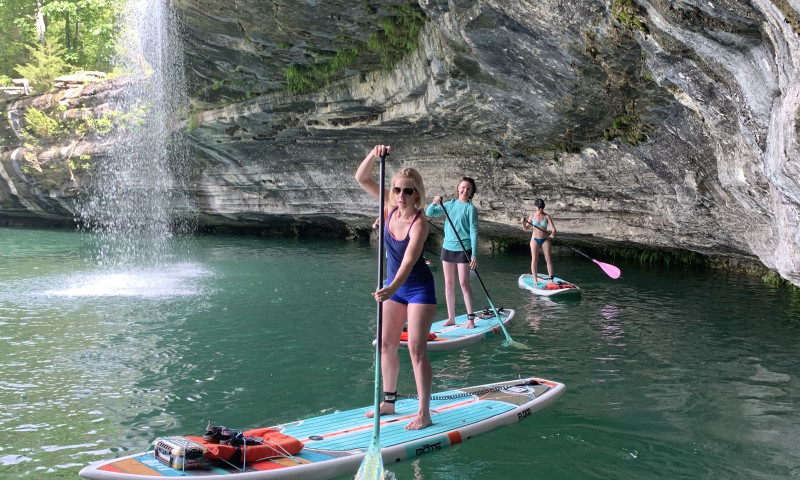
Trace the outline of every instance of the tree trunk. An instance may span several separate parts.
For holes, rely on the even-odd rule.
[[[41,10],[42,8],[41,0],[37,0],[36,23],[36,30],[38,39],[42,46],[46,45],[45,44],[45,36],[46,28],[42,12]]]
[[[75,38],[74,42],[77,49],[82,53],[84,49],[84,42],[78,40],[82,40],[82,34],[80,30],[81,25],[80,21],[76,21]]]
[[[71,46],[71,37],[70,39],[71,29],[69,12],[65,12],[65,46],[67,50],[70,50]]]

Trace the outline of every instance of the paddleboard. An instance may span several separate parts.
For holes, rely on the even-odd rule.
[[[188,458],[171,458],[182,466],[176,469],[167,465],[167,460],[159,460],[152,445],[179,444],[182,437],[169,437],[158,439],[144,452],[112,460],[99,461],[82,469],[79,473],[82,478],[98,480],[151,480],[155,477],[194,476],[203,477],[224,476],[230,480],[271,480],[288,479],[323,480],[356,473],[372,441],[373,421],[364,416],[367,411],[373,411],[371,406],[333,413],[270,427],[276,431],[300,441],[302,449],[293,455],[258,460],[234,466],[218,460],[207,460],[204,454],[190,463]],[[418,401],[414,399],[397,399],[396,414],[381,416],[380,444],[384,465],[438,451],[504,425],[515,423],[552,404],[564,393],[565,386],[560,383],[532,377],[451,390],[433,395],[431,401],[432,425],[420,430],[405,430],[405,425],[414,418],[418,409]]]
[[[462,348],[481,341],[490,339],[503,332],[492,309],[487,309],[473,313],[477,316],[474,321],[475,327],[471,329],[467,328],[467,314],[456,316],[454,325],[445,326],[446,319],[435,322],[432,325],[427,347],[428,351],[443,351]],[[504,326],[508,326],[512,323],[515,313],[513,309],[505,309],[501,307],[498,310]],[[408,348],[408,343],[404,332],[399,345],[402,348]],[[373,340],[373,348],[377,341]]]
[[[534,284],[534,277],[530,274],[524,274],[519,277],[518,283],[519,287],[527,290],[535,294],[543,296],[570,295],[575,295],[580,294],[580,288],[573,284],[557,277],[554,277],[552,283],[549,276],[540,273]]]
[[[425,263],[429,268],[432,271],[437,271],[437,264],[433,261],[427,258],[424,258]]]

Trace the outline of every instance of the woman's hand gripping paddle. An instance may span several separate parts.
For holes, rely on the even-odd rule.
[[[483,281],[478,273],[477,268],[474,271],[480,283],[487,298],[487,300],[494,313],[495,317],[498,321],[500,326],[506,337],[506,341],[502,344],[505,346],[512,346],[521,349],[527,349],[527,346],[519,342],[512,340],[505,326],[499,313],[493,304]],[[458,234],[450,217],[442,202],[441,207],[445,215],[447,220],[460,244],[465,257],[467,256],[467,252],[462,240]],[[467,258],[468,262],[471,259]]]
[[[377,339],[375,353],[375,369],[374,418],[372,441],[355,477],[356,480],[384,480],[384,474],[383,463],[380,445],[380,407],[382,386],[381,379],[382,316],[383,303],[379,302],[377,308]],[[383,278],[385,253],[384,240],[385,210],[384,206],[385,198],[384,182],[385,172],[385,159],[388,152],[380,156],[379,195],[380,210],[379,217],[379,254],[378,283],[377,290],[383,289]]]
[[[616,279],[620,277],[621,273],[620,269],[613,265],[601,262],[597,260],[590,257],[589,256],[573,247],[557,238],[551,237],[574,251],[591,260],[598,265],[610,278]],[[548,231],[544,229],[533,224],[527,220],[523,218],[523,222],[544,232],[549,233]]]

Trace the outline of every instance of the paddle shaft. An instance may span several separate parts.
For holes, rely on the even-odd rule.
[[[503,323],[501,316],[493,304],[488,291],[476,268],[474,271],[485,294],[488,302],[494,313],[509,343],[513,341],[512,340]],[[466,249],[464,244],[457,232],[455,226],[442,202],[440,205],[445,215],[445,216],[461,246],[468,263],[471,259],[468,258]]]
[[[448,213],[443,204],[442,203],[441,207],[444,212],[446,218],[448,222],[453,229],[454,233],[460,244],[464,255],[468,263],[472,260],[467,256],[467,252],[464,244],[457,232],[456,233],[455,227]],[[474,271],[487,297],[487,299],[492,307],[494,309],[488,292],[476,268]]]
[[[379,220],[379,248],[378,279],[377,290],[383,289],[384,278],[385,244],[384,246],[385,206],[385,191],[384,187],[385,179],[385,163],[386,153],[379,158],[379,201],[380,207]],[[377,333],[376,356],[375,393],[375,431],[374,436],[376,443],[379,436],[379,417],[381,382],[381,357],[383,302],[378,302],[377,309]]]
[[[377,339],[375,353],[374,418],[372,440],[356,475],[356,480],[384,480],[382,453],[380,446],[380,409],[382,386],[381,380],[382,330],[382,322],[383,302],[377,302]],[[385,253],[384,240],[385,212],[385,191],[384,187],[385,179],[385,159],[388,152],[386,152],[378,158],[380,162],[379,171],[379,202],[380,206],[379,219],[380,228],[379,233],[378,278],[378,285],[376,291],[383,288],[384,277],[383,279]]]
[[[580,251],[566,243],[555,237],[547,237],[553,239],[566,246],[576,252],[591,260],[594,260],[586,254]],[[524,222],[533,227],[545,233],[549,234],[550,232],[536,225],[525,219],[523,219]]]
[[[555,237],[547,237],[554,239],[576,252],[597,264],[606,274],[615,279],[619,277],[621,273],[619,268],[613,265],[602,262],[592,258],[586,254]],[[523,222],[541,231],[549,234],[550,232],[538,226],[523,218]],[[535,275],[536,272],[531,272]]]

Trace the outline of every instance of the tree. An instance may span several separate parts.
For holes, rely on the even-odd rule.
[[[53,42],[45,41],[45,45],[40,45],[33,47],[28,46],[32,59],[29,63],[16,67],[17,72],[23,77],[28,79],[32,87],[36,93],[41,93],[53,90],[53,79],[68,72],[73,67],[66,62],[63,58],[63,50],[56,47]]]
[[[48,41],[57,43],[54,52],[66,62],[84,70],[107,70],[111,69],[115,48],[115,35],[119,30],[118,19],[126,0],[0,0],[0,74],[10,75],[17,66],[35,62],[29,47],[42,44],[41,39],[37,32],[37,19],[42,19],[38,26],[39,31],[46,29]]]
[[[12,76],[15,66],[27,62],[29,57],[27,46],[33,46],[36,40],[35,17],[35,3],[30,0],[0,0],[0,50],[0,75]]]
[[[121,0],[51,0],[41,9],[51,21],[50,28],[52,33],[56,33],[65,51],[65,60],[84,69],[97,70],[110,70],[115,47],[115,32],[119,31],[118,18],[124,4]]]

